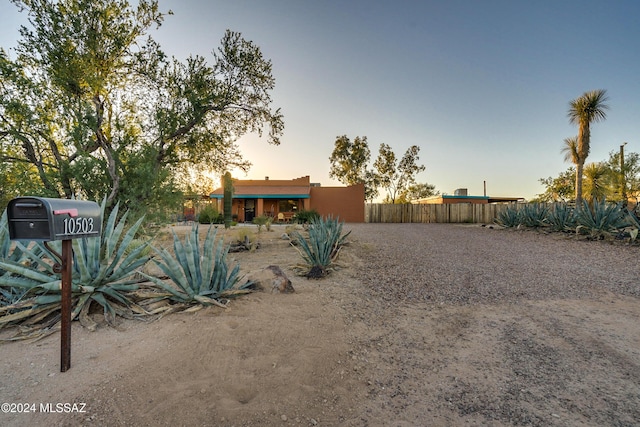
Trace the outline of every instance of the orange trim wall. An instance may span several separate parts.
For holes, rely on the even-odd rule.
[[[348,222],[364,222],[364,192],[365,194],[364,183],[346,187],[310,187],[310,209],[314,209],[322,216],[332,215],[334,218],[338,216],[341,221]]]

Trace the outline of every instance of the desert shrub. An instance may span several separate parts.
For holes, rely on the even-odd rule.
[[[210,205],[206,205],[200,212],[198,216],[198,221],[200,224],[204,224],[219,223],[219,213],[216,208]]]
[[[307,274],[307,277],[319,278],[327,274],[327,268],[334,262],[338,255],[341,248],[344,244],[347,237],[351,232],[342,235],[343,223],[335,219],[330,216],[325,219],[318,216],[310,221],[308,231],[309,236],[308,241],[297,231],[293,231],[293,236],[300,247],[299,252],[310,269]]]
[[[250,229],[246,227],[241,227],[237,229],[236,237],[238,242],[243,242],[254,243],[256,239],[256,236],[254,232]]]
[[[317,219],[321,217],[320,216],[319,213],[314,209],[310,209],[312,210],[302,210],[296,213],[295,217],[294,218],[295,222],[299,223],[300,224],[308,224],[312,223],[312,221]]]
[[[223,239],[216,240],[217,229],[209,227],[201,252],[198,237],[198,223],[192,227],[190,234],[186,235],[183,243],[174,232],[173,239],[173,255],[165,249],[154,249],[161,259],[153,259],[154,263],[166,274],[173,283],[172,285],[159,278],[144,273],[140,273],[168,293],[170,300],[180,303],[210,305],[221,305],[218,299],[248,292],[248,283],[238,287],[239,279],[239,264],[230,269],[227,262],[228,246],[224,245]]]
[[[270,231],[273,218],[268,216],[262,215],[254,218],[252,222],[257,225],[258,229],[258,233],[260,233],[263,225],[267,229],[265,230]]]

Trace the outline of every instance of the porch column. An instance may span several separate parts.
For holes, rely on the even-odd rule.
[[[257,201],[255,208],[255,215],[258,216],[262,216],[264,212],[264,199],[262,198],[258,198]]]
[[[306,211],[310,210],[311,208],[310,198],[301,199],[303,200],[303,209]]]

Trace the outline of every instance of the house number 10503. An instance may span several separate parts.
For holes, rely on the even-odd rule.
[[[83,234],[92,233],[94,230],[94,218],[84,218],[78,217],[76,218],[65,218],[63,222],[64,222],[64,235]]]

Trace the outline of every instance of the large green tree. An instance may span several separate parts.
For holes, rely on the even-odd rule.
[[[371,155],[366,136],[361,137],[356,136],[352,143],[345,134],[336,138],[334,145],[334,149],[330,157],[330,177],[334,178],[346,185],[352,185],[364,183],[365,187],[365,200],[373,200],[378,194],[378,183],[377,176],[372,169],[371,171],[368,167]]]
[[[420,147],[414,145],[408,148],[402,158],[398,161],[395,154],[389,145],[383,143],[380,145],[379,154],[374,163],[374,167],[379,179],[380,185],[387,190],[387,195],[385,201],[393,204],[400,193],[416,182],[416,175],[425,170],[425,166],[418,164]]]
[[[540,178],[539,182],[545,187],[545,191],[534,198],[531,202],[565,202],[571,200],[575,195],[575,167],[571,167],[561,173],[556,177]]]
[[[590,129],[591,123],[600,121],[606,119],[606,111],[609,107],[606,103],[608,99],[606,94],[606,90],[594,90],[585,93],[581,96],[569,102],[568,116],[570,123],[578,125],[578,134],[576,140],[575,154],[576,156],[576,173],[575,177],[576,199],[576,205],[579,210],[582,204],[582,188],[583,170],[586,159],[590,151],[591,134]]]
[[[0,160],[5,166],[1,173],[16,173],[27,169],[30,181],[39,180],[41,194],[59,197],[83,196],[94,200],[107,195],[110,204],[119,199],[131,207],[144,206],[155,201],[160,203],[176,193],[175,171],[192,166],[222,171],[230,167],[248,168],[235,143],[239,137],[249,132],[261,132],[267,126],[269,143],[278,144],[284,126],[280,109],[272,110],[270,93],[274,87],[271,62],[265,59],[258,47],[235,32],[227,31],[209,63],[202,56],[190,56],[183,62],[168,57],[148,34],[152,27],[161,25],[165,17],[155,0],[139,0],[133,6],[123,0],[11,0],[28,15],[30,26],[21,28],[15,60],[0,48]]]

